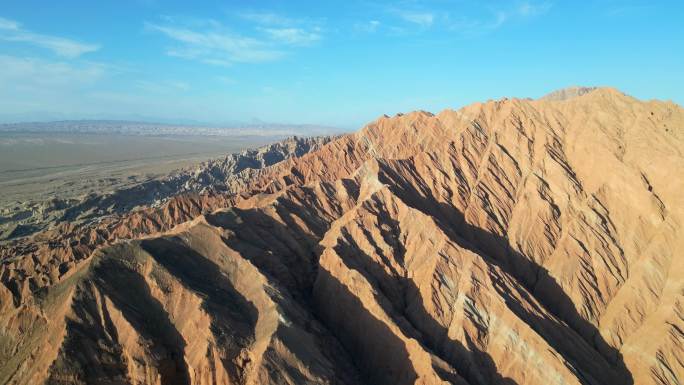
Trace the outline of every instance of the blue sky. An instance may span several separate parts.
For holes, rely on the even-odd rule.
[[[255,121],[320,124],[353,129],[378,116],[419,109],[434,111],[507,96],[538,97],[549,91],[571,85],[611,85],[640,98],[670,99],[684,104],[684,1],[547,1],[509,1],[439,0],[427,2],[413,1],[168,1],[4,0],[0,12],[0,120],[24,120],[104,118],[192,121],[220,124]]]

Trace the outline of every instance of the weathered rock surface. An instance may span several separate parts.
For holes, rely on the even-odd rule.
[[[177,196],[158,208],[140,211],[89,227],[64,226],[19,245],[4,248],[0,290],[0,383],[277,384],[323,383],[328,384],[680,384],[684,379],[684,236],[681,225],[684,218],[684,109],[670,102],[640,101],[612,89],[598,89],[569,98],[533,100],[511,99],[481,103],[435,115],[423,112],[380,118],[357,133],[339,138],[314,151],[255,171],[226,191]]]
[[[228,155],[222,158],[214,159],[204,162],[191,169],[184,169],[163,177],[148,180],[109,192],[87,195],[79,199],[54,199],[44,202],[40,202],[13,214],[0,216],[0,241],[26,236],[61,222],[80,223],[92,222],[113,215],[121,215],[142,207],[158,207],[171,198],[181,194],[216,192],[231,192],[245,180],[249,178],[251,170],[267,167],[292,157],[298,157],[315,150],[335,138],[331,136],[324,136],[307,138],[294,136],[278,142],[255,149]]]
[[[574,87],[570,87],[554,91],[542,97],[541,100],[554,101],[562,101],[581,96],[592,92],[599,88],[595,87],[580,87],[576,86]]]

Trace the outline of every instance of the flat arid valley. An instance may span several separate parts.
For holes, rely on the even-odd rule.
[[[44,82],[74,99],[73,109],[50,112],[66,119],[41,118],[49,106],[26,110],[14,101],[0,132],[0,384],[243,384],[676,385],[684,383],[684,122],[682,72],[671,79],[671,88],[620,80],[626,73],[663,80],[640,66],[603,72],[601,58],[586,70],[556,76],[615,80],[617,86],[575,86],[546,89],[517,80],[481,81],[494,95],[482,97],[465,76],[463,90],[437,91],[438,85],[389,88],[382,100],[370,100],[362,90],[378,95],[363,71],[368,70],[380,85],[384,76],[361,65],[354,72],[363,82],[348,80],[363,94],[327,94],[325,81],[310,89],[298,74],[284,75],[272,66],[308,66],[299,56],[310,55],[311,65],[334,65],[314,54],[330,41],[351,42],[340,50],[355,50],[367,43],[388,49],[418,49],[410,42],[452,37],[465,46],[518,38],[525,29],[557,31],[542,18],[564,18],[578,11],[553,3],[510,2],[490,19],[476,19],[495,8],[459,4],[472,19],[466,28],[448,3],[356,4],[340,13],[354,18],[347,37],[338,35],[345,22],[323,18],[333,10],[314,5],[269,3],[276,10],[222,9],[212,18],[164,16],[194,9],[153,3],[131,6],[146,14],[138,43],[169,57],[160,73],[181,76],[180,62],[208,71],[189,80],[187,87],[166,86],[162,100],[143,104],[158,88],[122,95],[146,107],[147,114],[118,99],[99,105],[96,96],[81,99],[61,88],[67,83]],[[17,49],[0,60],[23,60],[24,72],[38,71],[48,58],[18,58],[35,48],[54,52],[60,77],[96,62],[80,56],[96,55],[115,42],[100,34],[83,35],[100,43],[86,43],[73,37],[51,37],[13,19],[30,14],[15,4],[13,14],[0,17],[0,47]],[[232,78],[208,82],[207,89],[237,87],[255,71],[292,77],[291,88],[264,88],[239,100],[193,90],[216,67]],[[411,60],[388,65],[388,71],[429,78],[452,60],[447,54],[422,67]],[[616,29],[634,12],[660,16],[665,29],[672,20],[662,8],[625,8],[610,17]],[[0,77],[22,94],[24,78]],[[207,103],[206,109],[186,109],[190,96]],[[681,59],[681,51],[663,59],[662,73],[672,70],[666,64]],[[116,71],[157,60],[144,55]],[[82,89],[115,87],[103,78]],[[522,87],[519,95],[500,96],[511,85]],[[366,108],[380,112],[360,125]],[[438,100],[447,94],[459,100],[443,106]],[[616,39],[611,55],[627,54]],[[114,113],[135,115],[138,119],[110,119]],[[225,113],[209,106],[225,98]],[[266,119],[251,116],[253,102]],[[143,41],[169,39],[162,47]],[[173,114],[154,108],[163,101]]]

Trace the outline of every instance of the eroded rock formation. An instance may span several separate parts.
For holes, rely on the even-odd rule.
[[[683,233],[684,109],[670,102],[640,101],[612,89],[595,89],[570,97],[537,100],[509,99],[477,104],[436,115],[424,112],[380,118],[357,133],[339,138],[314,151],[255,171],[231,192],[178,196],[160,208],[140,211],[106,224],[76,229],[64,226],[20,246],[2,249],[0,383],[281,384],[323,383],[332,384],[680,384],[684,379],[684,238]],[[71,264],[50,267],[57,249],[63,255],[78,255]]]
[[[202,163],[193,168],[179,170],[167,176],[147,180],[107,192],[90,194],[77,199],[62,199],[56,198],[43,202],[35,203],[30,207],[8,216],[0,216],[0,242],[26,236],[51,227],[56,223],[67,222],[74,224],[89,223],[105,219],[113,215],[122,215],[141,208],[162,206],[168,200],[181,194],[221,192],[233,192],[241,186],[253,170],[270,166],[289,158],[301,156],[322,146],[335,138],[334,136],[305,137],[294,136],[272,144],[210,160]]]

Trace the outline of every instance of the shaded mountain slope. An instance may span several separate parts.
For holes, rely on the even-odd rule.
[[[112,240],[130,238],[105,247],[83,238],[78,265],[68,266],[42,286],[32,286],[32,276],[47,269],[40,256],[51,253],[50,238],[72,239],[61,233],[44,234],[45,245],[22,257],[17,249],[6,249],[0,291],[3,329],[0,380],[4,383],[233,383],[610,384],[679,384],[684,377],[684,318],[681,306],[684,292],[683,182],[677,171],[684,168],[684,109],[672,103],[639,101],[612,89],[599,89],[565,100],[496,100],[434,115],[424,112],[381,118],[352,135],[343,136],[310,153],[253,172],[229,193],[179,197],[158,209],[134,213],[106,229]],[[96,239],[104,229],[78,229]],[[61,250],[73,254],[79,245],[66,244]]]

